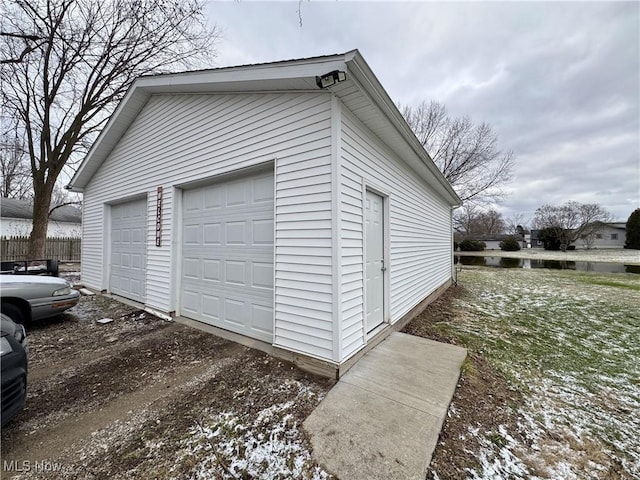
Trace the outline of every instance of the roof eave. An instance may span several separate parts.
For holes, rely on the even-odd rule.
[[[449,202],[452,207],[460,207],[463,202],[453,189],[451,185],[438,168],[417,138],[398,109],[381,84],[372,70],[359,52],[356,50],[344,55],[352,57],[346,61],[355,67],[352,71],[356,74],[363,87],[371,94],[372,100],[376,102],[379,108],[404,139],[431,174],[437,181],[440,192]]]

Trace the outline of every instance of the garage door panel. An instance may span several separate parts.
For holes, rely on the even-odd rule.
[[[203,280],[208,281],[221,282],[221,260],[211,260],[205,259],[203,262]]]
[[[254,329],[266,333],[271,333],[272,329],[273,317],[273,308],[270,306],[265,306],[253,304],[249,307],[251,308],[252,324]]]
[[[273,290],[273,271],[274,267],[272,262],[255,262],[251,262],[251,272],[252,286],[255,288],[262,289]]]
[[[208,224],[203,224],[203,245],[222,245],[222,223],[212,223]]]
[[[246,286],[246,272],[245,272],[247,268],[246,261],[238,260],[226,260],[225,263],[225,272],[224,281],[227,283],[233,284],[241,286]]]
[[[226,184],[226,196],[225,207],[235,207],[247,204],[246,185],[247,181],[243,179],[244,180],[231,181]]]
[[[141,269],[143,268],[142,257],[140,254],[132,254],[130,257],[131,262],[130,264],[131,268],[137,269]]]
[[[184,197],[190,199],[183,203],[183,240],[182,309],[184,315],[230,330],[272,342],[273,320],[273,173],[263,173],[222,183],[186,191]]]
[[[200,234],[200,225],[184,225],[183,231],[184,241],[186,245],[201,245]]]
[[[142,228],[133,228],[131,231],[131,242],[135,244],[140,244],[145,241],[144,240],[144,236]]]
[[[200,310],[199,304],[200,296],[199,292],[190,290],[188,288],[184,288],[182,294],[181,303],[183,311],[197,314]]]
[[[220,209],[222,206],[222,186],[213,186],[205,189],[203,196],[203,205],[205,209]]]
[[[203,315],[212,319],[219,322],[221,316],[220,312],[221,308],[221,298],[218,296],[203,294],[202,296],[203,306],[202,311]]]
[[[273,177],[261,177],[253,180],[252,191],[252,200],[254,204],[259,203],[272,203],[274,199],[274,188]]]
[[[133,279],[131,281],[130,279],[129,287],[131,291],[132,292],[136,295],[142,297],[143,293],[143,289],[142,284],[139,280]]]
[[[186,190],[183,195],[183,201],[184,211],[187,212],[198,211],[202,209],[202,197],[197,191],[191,190],[192,191]]]
[[[229,221],[225,223],[226,243],[228,245],[246,245],[247,241],[246,237],[247,235],[247,226],[245,221],[237,221],[235,222]]]
[[[253,220],[252,223],[251,230],[253,235],[252,240],[252,245],[273,245],[274,241],[274,223],[272,219],[260,219],[258,220]]]
[[[199,258],[183,258],[183,274],[186,278],[191,279],[199,280],[201,277],[200,268],[201,262]]]
[[[228,323],[244,328],[246,323],[246,319],[245,302],[231,298],[224,298],[224,308],[225,318],[224,316],[225,323]]]

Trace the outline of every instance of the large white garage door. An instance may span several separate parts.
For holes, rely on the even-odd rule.
[[[181,298],[181,314],[206,323],[269,342],[273,341],[273,231],[274,189],[272,172],[263,172],[195,189],[185,191],[183,197],[183,251]]]
[[[146,216],[147,203],[146,199],[143,199],[111,206],[111,264],[109,288],[111,292],[136,301],[144,303],[145,299],[146,236]]]

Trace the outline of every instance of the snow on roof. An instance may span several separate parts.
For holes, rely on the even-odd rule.
[[[8,198],[2,198],[0,204],[1,218],[12,218],[27,219],[31,220],[33,217],[33,206],[31,200],[27,200]],[[66,205],[57,208],[50,214],[50,220],[61,222],[81,224],[81,210],[71,205]]]

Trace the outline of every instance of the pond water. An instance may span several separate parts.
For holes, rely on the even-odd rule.
[[[640,266],[636,265],[628,265],[615,263],[553,260],[513,258],[494,256],[468,256],[455,256],[455,264],[474,266],[482,266],[502,268],[526,268],[568,269],[570,270],[605,273],[631,273],[640,274]]]

